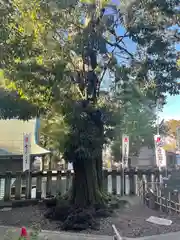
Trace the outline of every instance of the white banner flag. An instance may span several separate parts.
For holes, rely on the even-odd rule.
[[[122,140],[122,161],[123,167],[127,168],[128,166],[129,151],[129,136],[128,136],[124,134],[123,133]]]
[[[31,135],[29,134],[25,134],[23,138],[23,171],[30,170],[30,162],[31,146]]]
[[[163,144],[161,138],[161,136],[159,135],[155,135],[154,138],[155,145],[155,149],[156,163],[157,167],[166,167],[167,165],[166,152],[163,148],[162,146]]]

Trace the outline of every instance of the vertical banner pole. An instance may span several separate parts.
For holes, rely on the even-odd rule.
[[[124,134],[122,136],[122,178],[121,191],[122,195],[125,195],[126,193],[125,178],[125,168],[128,168],[128,164],[129,150],[129,136]]]
[[[27,172],[28,176],[28,187],[27,192],[30,193],[30,167],[31,163],[30,165],[31,151],[31,134],[24,134],[23,139],[23,171],[26,172]]]

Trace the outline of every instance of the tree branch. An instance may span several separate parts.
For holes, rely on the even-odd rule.
[[[117,47],[119,50],[123,51],[128,54],[131,58],[134,58],[132,52],[131,54],[128,50],[121,46],[117,43],[112,43],[105,39],[106,43],[113,47]]]

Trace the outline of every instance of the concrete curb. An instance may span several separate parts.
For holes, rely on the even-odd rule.
[[[41,230],[39,234],[39,239],[37,240],[46,240],[44,239],[51,240],[87,240],[85,239],[92,240],[112,240],[112,238],[111,236],[101,235],[87,234],[70,232],[54,231],[45,230]],[[13,239],[11,240],[17,239],[20,235],[21,228],[17,227],[9,226],[4,226],[0,225],[0,240],[9,239]],[[31,232],[31,229],[27,229],[28,232]],[[6,237],[8,236],[9,238]]]
[[[71,232],[56,231],[42,230],[39,234],[39,239],[37,240],[88,240],[112,240],[113,238],[113,234],[112,232],[112,236],[103,235],[87,234]],[[15,240],[19,238],[21,228],[17,227],[0,225],[0,240],[10,239]],[[179,240],[180,238],[180,231],[176,232],[173,232],[164,234],[149,236],[144,237],[134,238],[123,237],[123,239],[128,240],[170,240],[168,239]],[[7,233],[8,231],[8,236],[12,236],[12,238],[5,238],[6,235],[7,237]],[[28,232],[31,230],[27,228]]]
[[[172,232],[156,235],[148,236],[137,238],[136,239],[143,240],[171,240],[169,239],[175,240],[179,240],[180,238],[180,231],[176,231],[178,232]],[[136,238],[128,238],[128,240],[136,240],[134,239]]]
[[[103,239],[107,240],[105,239],[110,239],[112,240],[112,236],[103,235],[87,234],[71,232],[56,231],[42,230],[41,231],[39,235],[42,236],[40,235],[47,236],[56,236],[60,237],[60,236],[64,239],[70,239],[70,238],[74,240],[77,239],[93,239],[91,240],[99,239],[99,240]],[[58,239],[60,239],[59,237]]]

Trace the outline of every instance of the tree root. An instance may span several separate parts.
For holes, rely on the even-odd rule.
[[[92,209],[83,209],[77,208],[79,209],[74,209],[74,211],[69,214],[69,215],[65,221],[62,226],[62,230],[77,230],[79,231],[84,230],[89,228],[97,230],[99,229],[99,225],[98,221],[94,218],[94,210]]]
[[[55,203],[54,199],[46,203],[49,208],[47,212],[45,214],[46,217],[51,219],[54,220],[59,221],[62,223],[61,228],[63,230],[72,230],[79,231],[84,230],[90,228],[96,230],[98,230],[100,225],[98,219],[108,217],[113,213],[113,209],[118,208],[120,207],[119,203],[120,199],[114,196],[103,194],[105,193],[100,193],[101,195],[97,196],[102,200],[103,198],[103,201],[99,201],[93,206],[89,206],[85,208],[78,207],[72,204],[68,197],[68,195],[60,197],[60,196],[57,197]]]

